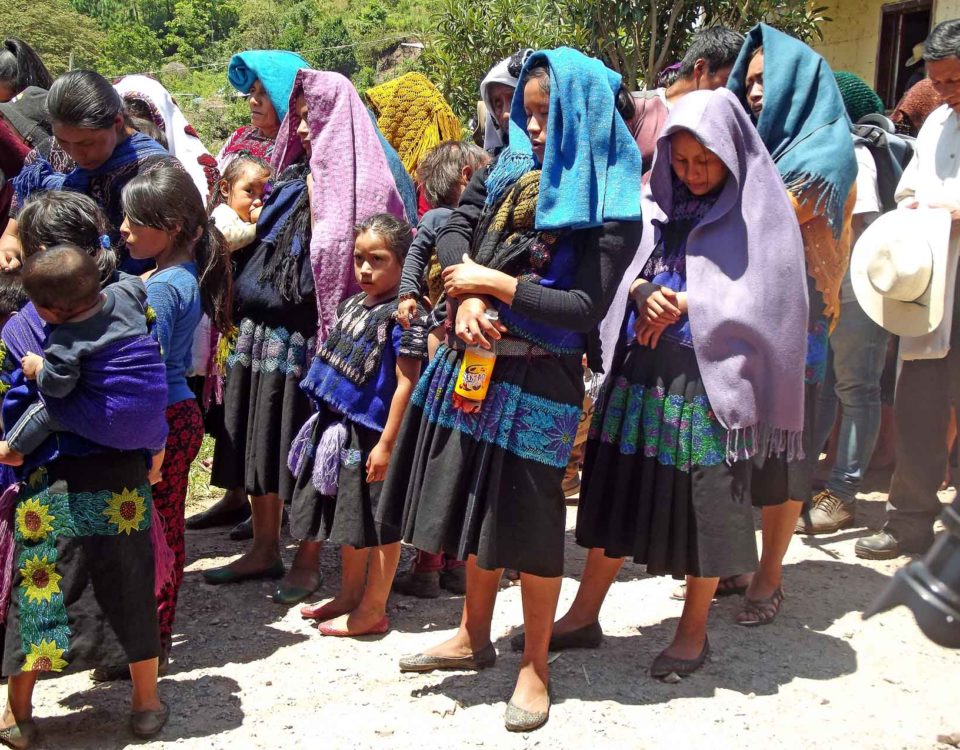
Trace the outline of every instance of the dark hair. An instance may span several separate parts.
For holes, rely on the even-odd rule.
[[[80,70],[66,73],[54,80],[47,97],[47,107],[51,121],[73,127],[96,130],[110,128],[114,123],[117,116],[125,114],[123,102],[119,94],[107,80],[98,73]]]
[[[527,77],[525,82],[535,79],[539,81],[539,86],[542,93],[549,96],[550,90],[550,77],[549,68],[546,64],[542,64],[531,67],[527,72]]]
[[[123,97],[124,106],[127,113],[131,118],[137,118],[150,121],[156,125],[154,118],[154,112],[148,102],[142,98],[132,95],[128,95]]]
[[[225,185],[231,188],[235,182],[239,179],[252,167],[257,167],[260,172],[268,175],[268,180],[275,173],[269,162],[246,151],[239,154],[229,163],[211,194],[207,208],[208,213],[212,213],[215,208],[225,202],[225,198],[221,194],[221,186]]]
[[[135,177],[124,187],[122,195],[123,209],[129,221],[139,225],[176,233],[175,240],[184,247],[195,241],[193,247],[199,270],[199,285],[203,310],[221,333],[229,333],[232,327],[232,269],[227,244],[223,236],[209,220],[200,194],[191,177],[177,164],[168,163]]]
[[[95,260],[81,248],[71,244],[59,244],[28,258],[23,266],[22,281],[26,293],[36,306],[60,311],[67,314],[80,312],[96,303],[100,293],[100,273]]]
[[[8,316],[22,308],[28,299],[22,283],[22,270],[13,271],[0,274],[0,317]]]
[[[636,114],[636,104],[633,96],[630,90],[622,83],[617,92],[615,105],[618,112],[625,122],[629,122]]]
[[[707,64],[707,71],[712,74],[723,68],[732,66],[735,62],[743,45],[744,38],[740,33],[720,25],[715,25],[702,30],[695,34],[680,64],[679,74],[680,78],[688,78],[692,76],[695,65],[698,59],[703,59]]]
[[[507,70],[510,76],[519,79],[523,67],[528,57],[535,51],[530,48],[522,48],[513,54],[509,59],[507,66]]]
[[[425,197],[430,206],[456,208],[460,194],[459,187],[463,169],[469,166],[474,172],[491,160],[489,154],[477,145],[461,141],[449,140],[440,144],[428,153],[419,164],[417,170],[417,178],[423,189]]]
[[[960,19],[952,19],[940,23],[932,30],[924,43],[923,61],[939,61],[955,57],[960,57]]]
[[[413,239],[412,227],[406,222],[388,213],[379,213],[371,216],[355,226],[354,230],[355,238],[365,232],[370,232],[380,237],[389,251],[393,253],[402,266]]]
[[[169,147],[165,132],[158,127],[152,120],[145,119],[138,117],[131,116],[127,118],[128,124],[138,132],[151,138],[156,141],[168,151]]]
[[[35,86],[45,89],[50,89],[53,79],[39,56],[27,43],[18,38],[12,37],[5,39],[0,50],[0,82],[12,83],[16,95],[29,86]]]
[[[101,283],[105,283],[112,279],[117,263],[116,254],[110,246],[110,224],[102,211],[90,196],[71,191],[50,191],[31,194],[24,203],[17,218],[19,239],[24,259],[39,253],[42,249],[66,243],[70,243],[80,248],[95,260],[100,270]]]

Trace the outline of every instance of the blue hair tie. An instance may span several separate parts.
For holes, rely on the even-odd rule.
[[[106,234],[100,236],[100,247],[105,250],[110,249],[112,244],[110,236]]]

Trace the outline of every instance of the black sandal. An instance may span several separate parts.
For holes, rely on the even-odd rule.
[[[38,731],[35,721],[31,718],[20,721],[6,728],[0,729],[0,744],[20,750],[26,750],[36,739]]]
[[[782,586],[778,586],[769,597],[762,599],[752,599],[747,597],[741,610],[736,619],[737,624],[746,627],[752,627],[769,624],[778,616],[785,597]],[[742,619],[745,615],[752,619]]]

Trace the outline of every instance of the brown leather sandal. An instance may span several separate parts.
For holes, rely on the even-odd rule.
[[[737,624],[746,627],[752,627],[771,623],[778,615],[785,597],[782,586],[778,586],[771,596],[763,599],[757,599],[745,598],[744,605],[736,619]]]

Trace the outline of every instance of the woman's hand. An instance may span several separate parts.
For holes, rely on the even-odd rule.
[[[384,480],[392,452],[392,447],[388,445],[381,440],[375,446],[368,457],[366,464],[367,475],[366,480],[368,484],[379,482]]]
[[[19,250],[12,248],[5,248],[0,251],[0,271],[5,272],[12,272],[18,270],[22,265],[21,256]]]
[[[499,340],[507,329],[498,321],[491,321],[486,317],[487,303],[482,297],[468,297],[460,302],[456,317],[455,332],[460,339],[470,346],[477,345],[488,350],[493,347],[489,340]]]
[[[491,295],[508,304],[512,303],[516,288],[517,282],[515,278],[503,273],[478,264],[471,260],[468,255],[464,254],[462,263],[447,267],[442,273],[442,277],[446,294],[457,299],[461,299],[468,296],[483,295]]]

